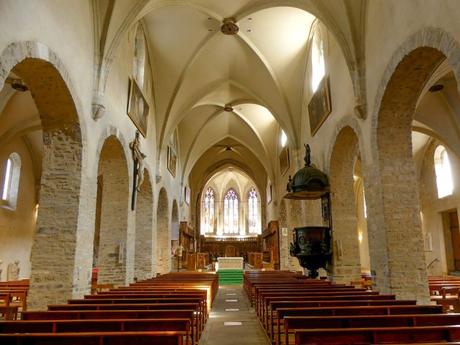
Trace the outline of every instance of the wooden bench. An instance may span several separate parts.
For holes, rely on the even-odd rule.
[[[16,345],[20,344],[35,345],[114,345],[125,344],[148,345],[182,345],[185,332],[170,331],[168,332],[163,331],[159,332],[92,332],[88,333],[84,332],[72,333],[39,333],[17,334],[0,334],[0,343],[3,345]]]
[[[357,306],[382,306],[405,305],[409,306],[411,305],[416,306],[416,300],[356,300],[334,301],[327,300],[323,301],[284,301],[272,302],[272,307],[273,313],[269,319],[268,330],[269,337],[275,337],[274,325],[279,333],[281,322],[280,318],[278,316],[278,309],[285,310],[291,308],[319,308],[334,307]]]
[[[16,321],[8,321],[0,322],[0,333],[64,333],[87,332],[135,332],[144,331],[176,331],[185,332],[185,344],[190,344],[191,336],[191,324],[188,318],[181,319],[176,317],[175,319],[141,319],[119,320],[100,320],[96,319],[92,320],[54,320]]]
[[[200,334],[204,327],[202,318],[199,315],[199,305],[196,303],[162,303],[140,304],[131,304],[128,303],[124,304],[74,304],[52,305],[48,306],[49,311],[58,311],[73,310],[77,311],[100,310],[165,310],[188,309],[194,309],[194,320],[193,322],[197,330],[197,334]]]
[[[309,307],[279,308],[276,310],[277,318],[277,328],[270,334],[273,334],[272,339],[277,338],[279,343],[279,340],[282,332],[281,327],[286,317],[297,316],[325,317],[334,316],[359,316],[378,315],[382,316],[389,315],[418,314],[442,314],[442,307],[435,305],[422,306],[416,305],[396,305],[374,306],[338,306],[316,307]]]
[[[460,341],[460,326],[451,326],[446,326],[407,327],[364,328],[329,328],[326,333],[323,329],[304,329],[295,331],[295,345],[318,344],[391,344],[430,342]]]
[[[294,344],[290,339],[289,335],[293,335],[296,330],[301,329],[340,328],[359,328],[406,327],[423,326],[456,325],[460,324],[460,314],[433,314],[427,315],[412,314],[408,315],[390,315],[344,316],[332,316],[328,317],[290,316],[284,318],[284,345]],[[279,337],[277,344],[281,344]]]
[[[16,320],[18,315],[18,307],[9,305],[10,306],[0,306],[0,315],[6,320]]]
[[[327,300],[334,301],[343,301],[348,300],[352,301],[363,300],[390,300],[395,299],[395,295],[335,295],[331,296],[325,295],[321,295],[317,296],[290,296],[289,298],[285,297],[274,297],[266,298],[264,306],[262,308],[262,313],[260,317],[267,326],[269,318],[273,313],[269,303],[274,302],[283,301],[288,299],[291,301],[297,300],[300,301],[321,301]]]
[[[112,319],[156,319],[160,318],[163,319],[186,318],[191,321],[191,332],[192,338],[198,342],[200,331],[196,322],[196,314],[194,309],[171,309],[169,310],[85,310],[45,311],[31,311],[25,312],[22,316],[24,320],[79,320]]]

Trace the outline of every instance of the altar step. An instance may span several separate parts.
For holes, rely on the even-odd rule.
[[[218,271],[219,283],[219,285],[225,285],[242,284],[243,280],[243,270],[239,269],[224,269]]]

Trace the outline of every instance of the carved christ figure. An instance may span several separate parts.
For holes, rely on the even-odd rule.
[[[144,163],[144,159],[146,155],[140,151],[140,144],[139,135],[140,135],[139,131],[137,131],[135,137],[135,138],[129,145],[130,148],[132,152],[135,169],[135,174],[137,174],[136,184],[135,189],[140,192],[140,188],[144,180],[144,169],[145,165]]]

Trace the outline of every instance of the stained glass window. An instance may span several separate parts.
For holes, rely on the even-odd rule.
[[[202,228],[201,232],[204,234],[209,233],[214,233],[215,205],[215,194],[213,189],[209,187],[206,191],[204,196],[203,207],[203,221]]]
[[[239,234],[239,225],[238,227],[239,218],[238,197],[234,189],[229,189],[224,198],[224,234]]]
[[[257,193],[254,187],[249,191],[248,196],[248,219],[249,233],[252,234],[256,234],[260,232],[259,230],[260,230],[258,226],[258,200]]]

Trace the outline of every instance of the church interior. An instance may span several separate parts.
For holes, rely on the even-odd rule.
[[[177,345],[426,344],[460,344],[460,29],[460,1],[447,0],[0,0],[0,344],[69,345],[173,344]]]

